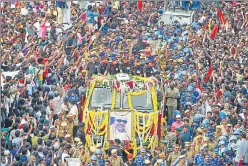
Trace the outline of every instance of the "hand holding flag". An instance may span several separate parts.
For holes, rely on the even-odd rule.
[[[142,9],[142,4],[143,6],[142,1],[143,0],[139,0],[137,3],[137,9],[141,11]]]
[[[224,16],[221,10],[220,9],[219,7],[217,10],[217,14],[219,18],[221,23],[225,25],[226,23]]]
[[[210,37],[212,40],[215,38],[219,29],[219,26],[215,26],[212,31]]]

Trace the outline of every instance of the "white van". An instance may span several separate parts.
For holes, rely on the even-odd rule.
[[[194,20],[194,11],[186,11],[179,9],[174,10],[176,11],[171,10],[164,12],[160,17],[160,21],[158,22],[162,21],[166,24],[172,24],[175,22],[173,21],[177,21],[181,24],[185,24],[190,25]]]

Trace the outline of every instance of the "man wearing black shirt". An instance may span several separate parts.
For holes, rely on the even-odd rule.
[[[232,113],[233,114],[229,115],[230,124],[231,122],[232,125],[233,126],[237,125],[238,121],[238,120],[242,120],[241,116],[237,114],[237,107],[233,109],[232,108]]]
[[[75,46],[73,44],[73,35],[74,34],[70,33],[68,35],[68,39],[69,40],[65,41],[64,46],[65,53],[67,57],[71,55],[72,51]]]
[[[215,111],[214,113],[214,117],[215,123],[216,125],[220,125],[221,121],[221,118],[219,118],[219,111]]]

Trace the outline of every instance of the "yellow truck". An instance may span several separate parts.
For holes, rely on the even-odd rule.
[[[103,148],[107,149],[109,146],[109,142],[117,138],[126,143],[126,148],[124,148],[127,153],[129,148],[133,149],[134,155],[141,146],[143,142],[149,142],[150,149],[154,149],[158,142],[158,137],[160,128],[158,125],[161,119],[161,112],[158,108],[162,105],[162,101],[157,99],[157,91],[158,81],[154,78],[147,78],[122,74],[112,75],[114,76],[93,76],[88,83],[88,87],[82,113],[82,121],[85,122],[86,146],[89,147],[101,144]]]

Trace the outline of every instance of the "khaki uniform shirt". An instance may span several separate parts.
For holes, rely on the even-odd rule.
[[[111,165],[114,166],[122,166],[123,164],[123,162],[122,157],[118,156],[117,158],[111,157],[110,156]]]
[[[67,131],[66,127],[61,127],[58,132],[58,137],[65,136],[67,132]]]
[[[187,154],[186,152],[188,160],[191,165],[193,163],[193,159],[195,154],[193,150],[192,149],[189,151],[187,151]]]
[[[179,151],[178,153],[172,152],[171,154],[170,152],[168,159],[170,163],[174,162],[180,155]]]
[[[91,160],[91,158],[89,154],[87,153],[83,154],[80,154],[80,158],[82,162],[87,162],[88,164]]]
[[[210,142],[208,143],[209,151],[213,151],[215,149],[216,145],[216,143],[214,142]]]
[[[167,88],[169,89],[166,89],[165,96],[166,94],[167,100],[166,105],[169,106],[173,107],[177,107],[177,99],[180,95],[179,90],[176,88],[175,88],[172,90],[171,88]]]
[[[220,133],[215,132],[214,136],[215,134],[215,138],[216,136],[217,138],[221,136],[222,135],[221,131]]]
[[[67,129],[67,134],[71,134],[69,135],[73,136],[73,131],[74,123],[67,123],[67,127],[66,125]]]

